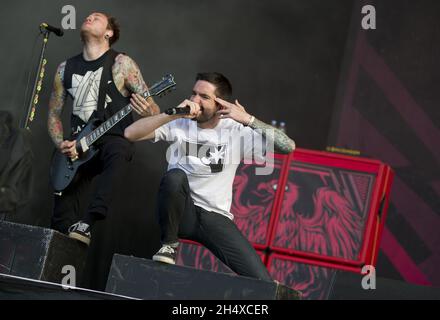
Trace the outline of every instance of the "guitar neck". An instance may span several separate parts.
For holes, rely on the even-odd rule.
[[[132,107],[130,103],[116,113],[110,118],[108,119],[104,122],[98,127],[86,136],[86,142],[88,147],[89,147],[94,143],[101,137],[118,123],[132,112]]]
[[[131,104],[128,104],[111,117],[104,122],[98,127],[90,133],[82,138],[81,141],[82,149],[86,150],[101,137],[112,128],[119,122],[131,113],[133,108]],[[162,78],[162,81],[154,84],[149,90],[145,91],[142,95],[144,99],[154,96],[160,95],[167,90],[169,90],[175,86],[176,84],[172,75],[171,74]]]

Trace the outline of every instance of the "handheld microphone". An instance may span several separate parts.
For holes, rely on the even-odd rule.
[[[167,115],[185,114],[187,115],[190,114],[191,109],[189,108],[191,107],[187,106],[185,107],[179,108],[173,107],[175,108],[170,108],[164,111]]]
[[[64,33],[62,29],[54,27],[46,23],[41,23],[40,26],[40,30],[43,29],[47,30],[48,32],[52,32],[59,37],[63,36]]]

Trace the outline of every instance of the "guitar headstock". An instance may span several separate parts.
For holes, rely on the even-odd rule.
[[[158,82],[151,86],[148,91],[147,91],[143,94],[144,98],[147,98],[151,96],[162,96],[171,91],[175,89],[176,83],[174,79],[173,75],[169,74],[165,76],[164,76],[161,81]]]

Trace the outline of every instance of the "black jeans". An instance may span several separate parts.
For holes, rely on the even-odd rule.
[[[124,138],[117,136],[103,136],[97,146],[100,150],[97,155],[79,168],[73,182],[62,192],[62,196],[54,194],[54,207],[51,224],[51,228],[59,231],[65,233],[72,224],[77,222],[82,219],[87,215],[92,215],[95,220],[104,219],[111,204],[112,200],[112,193],[114,188],[122,179],[129,162],[133,156],[134,150],[133,144]],[[97,184],[91,201],[85,213],[79,213],[81,197],[88,188],[93,178],[98,175]]]
[[[179,238],[192,240],[200,243],[208,249],[218,258],[236,273],[240,275],[271,281],[272,280],[265,266],[252,246],[236,226],[235,223],[228,218],[220,214],[208,211],[195,205],[190,195],[190,189],[187,177],[184,171],[180,169],[172,169],[166,173],[161,182],[158,197],[158,214],[161,231],[161,241],[165,244],[173,243],[177,242]]]

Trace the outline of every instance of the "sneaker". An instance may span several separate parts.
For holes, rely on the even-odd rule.
[[[69,237],[77,240],[89,245],[90,243],[91,238],[90,225],[81,221],[79,221],[71,226],[68,231],[69,231],[68,235]]]
[[[169,245],[163,245],[162,247],[152,258],[153,261],[161,262],[169,264],[175,264],[176,256],[176,249]]]

